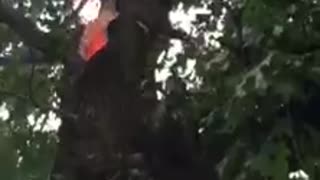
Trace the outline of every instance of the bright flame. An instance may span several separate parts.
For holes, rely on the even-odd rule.
[[[118,15],[116,11],[112,8],[110,3],[110,7],[107,7],[101,10],[101,4],[100,0],[87,0],[87,1],[82,8],[79,13],[80,22],[85,25],[85,27],[82,35],[81,40],[79,47],[79,54],[86,60],[90,60],[93,55],[108,43],[106,30],[110,22]],[[73,9],[77,9],[81,3],[82,0],[74,0]]]

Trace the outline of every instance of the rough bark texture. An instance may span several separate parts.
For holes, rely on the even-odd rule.
[[[144,78],[143,75],[145,64],[147,48],[150,43],[148,34],[140,27],[132,17],[126,17],[121,15],[109,26],[109,40],[107,49],[101,49],[85,66],[85,70],[75,83],[74,92],[69,94],[76,95],[72,98],[68,98],[68,108],[72,113],[78,116],[75,118],[64,118],[59,133],[59,137],[61,141],[59,145],[59,151],[54,171],[51,179],[105,179],[118,176],[127,179],[128,177],[127,157],[128,155],[142,152],[144,142],[146,128],[144,127],[145,115],[142,114],[145,110],[140,84]]]
[[[75,57],[73,48],[70,57],[67,75],[72,82],[67,82],[63,92],[62,115],[63,122],[58,134],[59,138],[58,151],[50,178],[52,180],[93,180],[120,179],[124,180],[131,179],[182,180],[209,179],[208,172],[212,170],[204,167],[211,167],[197,156],[201,155],[195,150],[193,131],[170,117],[170,106],[165,102],[159,103],[155,97],[155,88],[152,68],[146,71],[147,57],[149,57],[156,39],[160,35],[171,36],[172,30],[168,18],[168,14],[172,3],[168,0],[117,0],[117,9],[120,15],[108,29],[108,46],[95,55],[88,63],[78,60],[82,58],[79,54]],[[8,5],[8,1],[0,0],[0,22],[8,25],[19,35],[26,44],[40,50],[41,57],[50,51],[50,37],[39,31],[33,23]],[[75,44],[79,42],[79,37]]]
[[[72,96],[65,100],[65,108],[77,117],[65,117],[59,132],[60,143],[55,165],[50,180],[75,180],[138,179],[147,179],[172,180],[177,179],[190,180],[208,178],[201,167],[201,162],[195,155],[192,139],[186,136],[185,128],[178,123],[167,121],[170,123],[162,123],[161,128],[154,129],[152,116],[157,104],[154,91],[148,92],[142,82],[147,79],[152,84],[154,78],[145,76],[147,57],[159,33],[166,33],[170,27],[163,27],[168,25],[168,13],[170,6],[167,1],[134,1],[133,10],[128,7],[132,2],[124,0],[118,4],[119,14],[118,18],[111,23],[108,29],[108,47],[102,49],[85,65],[85,69],[75,83],[73,89]],[[146,94],[153,94],[153,96],[146,96]]]

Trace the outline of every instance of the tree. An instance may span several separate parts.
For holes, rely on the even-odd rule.
[[[192,153],[201,165],[202,174],[216,171],[218,175],[217,179],[288,179],[288,172],[303,169],[313,179],[317,179],[318,173],[319,142],[317,110],[319,106],[318,61],[319,5],[318,1],[307,1],[297,0],[293,1],[261,0],[231,1],[215,0],[198,1],[184,0],[183,7],[186,11],[191,7],[204,7],[210,11],[205,14],[199,13],[193,23],[194,30],[190,42],[183,41],[183,52],[173,57],[164,55],[157,65],[158,70],[165,67],[167,63],[174,62],[170,68],[171,76],[158,88],[164,96],[155,115],[161,116],[161,127],[155,132],[166,132],[151,139],[164,140],[156,147],[170,153],[163,157],[171,160],[170,154],[186,152],[186,148],[180,151],[182,140],[196,138],[192,147],[197,147]],[[57,1],[33,1],[31,6],[21,1],[11,2],[2,0],[0,4],[1,38],[2,54],[7,61],[0,73],[1,78],[0,95],[4,107],[11,113],[5,121],[1,121],[0,167],[5,170],[0,172],[3,179],[45,179],[52,168],[57,139],[55,131],[44,131],[49,117],[55,113],[59,116],[65,115],[65,111],[59,108],[59,95],[68,93],[65,85],[66,71],[61,67],[76,49],[72,39],[74,31],[66,26],[73,21],[72,12],[69,19],[63,17],[68,11],[68,6]],[[51,30],[47,33],[41,32],[34,24],[37,20]],[[38,18],[43,9],[53,18]],[[187,72],[189,62],[196,62],[191,74]],[[24,57],[35,59],[31,65]],[[157,174],[164,174],[165,170],[161,169]],[[171,137],[183,136],[177,140]],[[11,8],[14,2],[17,9]],[[26,19],[23,14],[29,14]]]

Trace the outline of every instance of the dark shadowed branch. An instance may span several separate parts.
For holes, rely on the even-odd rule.
[[[46,38],[46,34],[42,32],[37,28],[36,24],[31,21],[31,20],[27,18],[20,12],[14,9],[8,0],[0,0],[0,22],[7,24],[13,31],[17,33],[24,42],[27,45],[33,47],[42,51],[46,51],[46,48],[48,44],[48,39]]]

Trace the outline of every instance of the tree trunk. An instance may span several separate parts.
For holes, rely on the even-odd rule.
[[[128,17],[119,16],[110,26],[108,47],[101,50],[86,64],[83,72],[74,84],[69,95],[64,99],[65,109],[68,113],[77,115],[74,117],[64,117],[59,132],[59,149],[54,169],[52,175],[52,180],[60,179],[75,180],[87,179],[102,180],[114,176],[127,174],[128,168],[127,158],[132,154],[141,153],[146,136],[147,138],[145,123],[147,112],[144,105],[147,101],[143,96],[143,92],[139,85],[145,78],[143,74],[145,66],[146,55],[149,38],[137,23]]]
[[[167,116],[168,123],[164,123],[155,131],[152,117],[158,104],[156,98],[153,77],[146,76],[146,61],[150,50],[153,45],[157,32],[145,25],[151,25],[135,20],[136,16],[131,16],[130,13],[122,12],[108,27],[108,47],[102,49],[86,63],[83,71],[70,90],[70,95],[65,95],[64,102],[64,110],[76,116],[64,117],[59,133],[59,150],[57,154],[55,166],[51,175],[51,180],[104,180],[108,179],[117,180],[139,179],[178,180],[208,179],[202,168],[194,150],[193,138],[188,139],[186,133],[192,134],[194,132],[186,132],[185,128],[178,123],[170,123],[171,119]],[[147,85],[143,85],[146,80],[152,87],[146,90]],[[151,16],[156,20],[163,16]]]

